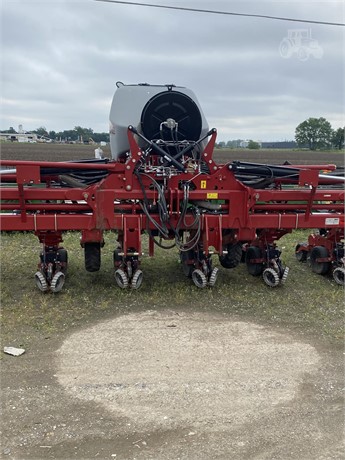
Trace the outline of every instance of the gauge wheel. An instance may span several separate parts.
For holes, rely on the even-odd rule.
[[[65,276],[63,272],[61,271],[59,271],[55,273],[52,279],[51,286],[51,291],[54,293],[56,293],[61,291],[64,285],[65,280]]]
[[[266,285],[267,285],[270,287],[276,287],[279,283],[279,277],[275,270],[271,268],[266,268],[263,272],[263,279]]]
[[[121,269],[117,269],[115,272],[115,279],[117,284],[120,288],[124,289],[128,287],[128,278],[126,273]]]
[[[205,288],[207,284],[207,280],[205,274],[199,269],[197,269],[193,271],[192,275],[192,279],[195,285],[200,288]]]
[[[40,291],[45,292],[48,290],[48,285],[46,280],[44,276],[40,271],[36,272],[35,277],[36,284]]]

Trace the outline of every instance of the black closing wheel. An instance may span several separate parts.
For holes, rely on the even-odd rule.
[[[177,91],[165,91],[154,96],[149,100],[142,111],[141,122],[142,131],[145,137],[150,140],[162,138],[167,141],[177,141],[190,140],[195,141],[200,138],[202,125],[202,118],[198,107],[194,101],[188,96]],[[169,127],[161,124],[169,119],[174,120],[177,124],[177,130],[172,131]]]
[[[55,273],[51,283],[51,291],[54,293],[60,292],[62,290],[65,280],[65,276],[63,272],[59,271]]]
[[[89,243],[85,243],[84,246],[85,265],[85,269],[89,272],[92,272],[99,271],[101,264],[101,244],[98,242],[91,242]]]
[[[266,268],[263,272],[263,279],[266,285],[267,285],[270,287],[276,287],[279,283],[279,277],[275,270],[272,268]]]
[[[330,267],[330,262],[317,260],[320,259],[328,258],[329,256],[328,250],[323,246],[315,246],[312,250],[310,254],[310,264],[313,272],[322,275],[326,274],[329,271]]]
[[[199,288],[205,288],[207,284],[207,280],[205,274],[199,269],[197,269],[193,271],[192,275],[192,279],[195,285]]]
[[[120,288],[124,289],[128,287],[128,278],[126,273],[121,269],[117,269],[115,272],[115,279],[117,284]]]
[[[333,272],[333,277],[337,284],[344,286],[345,284],[345,268],[343,267],[337,267]]]
[[[40,291],[45,292],[48,290],[48,285],[46,280],[44,276],[41,272],[37,271],[35,275],[35,280],[36,284]]]
[[[143,279],[143,272],[139,269],[137,269],[133,276],[132,280],[131,281],[131,287],[134,289],[138,289],[141,287]]]
[[[209,278],[208,285],[212,287],[215,285],[218,275],[219,269],[216,267],[214,267],[211,273]]]

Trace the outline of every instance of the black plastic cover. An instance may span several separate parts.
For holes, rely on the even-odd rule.
[[[202,118],[197,104],[188,96],[177,91],[166,91],[156,95],[149,100],[142,111],[141,120],[141,128],[145,137],[150,140],[163,138],[166,141],[182,141],[184,140],[195,141],[200,138],[202,126]],[[175,130],[172,134],[171,129],[161,124],[170,118],[174,120],[178,123],[177,133]]]

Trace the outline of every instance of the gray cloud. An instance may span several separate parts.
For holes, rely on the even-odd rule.
[[[4,129],[22,123],[27,130],[34,129],[41,125],[57,130],[72,128],[76,125],[91,127],[96,131],[107,131],[110,105],[117,79],[126,83],[144,82],[164,84],[169,83],[190,87],[197,94],[210,125],[217,128],[221,141],[233,138],[253,138],[263,140],[293,139],[296,124],[311,116],[324,116],[336,127],[344,125],[344,71],[342,65],[344,54],[344,28],[237,17],[211,15],[110,4],[90,1],[14,1],[4,0],[1,13],[2,32],[2,110],[0,126]],[[316,20],[343,22],[342,2],[296,1],[285,2],[181,1],[162,1],[162,4],[294,17]],[[322,59],[312,57],[303,62],[294,55],[284,60],[279,51],[279,44],[291,29],[310,29],[323,51]]]

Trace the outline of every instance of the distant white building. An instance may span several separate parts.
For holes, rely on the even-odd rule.
[[[19,142],[23,142],[36,143],[38,139],[38,138],[37,134],[33,133],[19,132],[21,133],[0,133],[0,139],[6,141]]]

